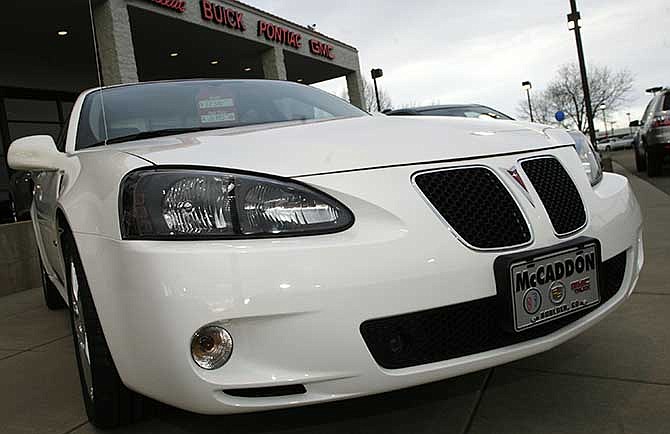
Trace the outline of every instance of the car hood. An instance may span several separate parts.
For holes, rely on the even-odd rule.
[[[232,128],[135,141],[109,146],[118,150],[133,154],[157,165],[192,165],[244,170],[289,177],[449,160],[522,152],[572,144],[574,140],[563,130],[526,122],[439,117],[405,117],[365,116],[365,117],[305,122],[296,122]]]

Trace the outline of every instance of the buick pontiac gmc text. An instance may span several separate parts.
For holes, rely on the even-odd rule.
[[[439,117],[373,117],[335,97],[308,86],[276,81],[191,80],[124,85],[86,91],[76,101],[67,130],[56,145],[49,135],[17,139],[8,150],[8,162],[15,169],[34,171],[35,189],[32,216],[43,267],[45,299],[50,308],[69,306],[77,361],[88,416],[96,426],[111,427],[130,422],[140,415],[145,396],[191,411],[213,414],[257,411],[343,399],[397,389],[468,373],[545,351],[585,331],[621,304],[632,292],[643,264],[642,221],[638,204],[625,177],[603,172],[589,142],[579,133],[523,122]]]

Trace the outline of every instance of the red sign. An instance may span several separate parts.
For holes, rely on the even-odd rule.
[[[239,30],[243,32],[246,28],[243,21],[243,13],[220,5],[214,4],[207,0],[201,0],[200,4],[201,8],[202,18],[207,21],[211,21],[230,28]]]
[[[299,49],[302,45],[301,40],[303,36],[290,30],[261,20],[259,20],[257,32],[258,36],[264,36],[266,40],[276,42]]]
[[[324,43],[315,39],[310,39],[309,42],[310,52],[315,55],[327,58],[331,60],[335,58],[333,51],[334,47],[330,44]]]
[[[167,8],[171,9],[180,13],[184,13],[186,5],[186,0],[149,0],[151,2]]]

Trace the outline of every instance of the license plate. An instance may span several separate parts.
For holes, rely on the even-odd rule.
[[[600,301],[598,282],[598,268],[600,261],[600,251],[599,246],[595,241],[582,243],[572,247],[541,255],[513,261],[509,266],[509,281],[515,330],[519,331],[531,328],[597,305]]]

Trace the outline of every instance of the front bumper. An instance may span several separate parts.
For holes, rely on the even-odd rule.
[[[413,173],[450,164],[387,168],[380,183],[380,171],[357,171],[344,176],[320,175],[301,179],[335,196],[353,210],[357,223],[345,232],[329,235],[273,240],[190,242],[122,241],[88,234],[74,233],[95,302],[118,371],[127,387],[160,401],[199,413],[218,414],[271,409],[361,396],[439,380],[502,364],[550,349],[592,326],[627,298],[634,287],[643,261],[640,208],[625,178],[608,173],[597,187],[592,189],[585,177],[575,179],[587,209],[588,226],[570,238],[585,236],[600,239],[603,261],[627,251],[627,265],[620,291],[594,311],[543,337],[467,356],[401,369],[385,370],[374,361],[358,329],[366,320],[460,303],[492,296],[496,293],[492,263],[501,252],[474,251],[459,242],[408,184]],[[189,357],[190,338],[197,328],[212,322],[222,322],[234,339],[234,351],[227,365],[215,371],[200,370]],[[519,251],[551,246],[567,239],[557,240],[542,208],[519,201],[534,231],[533,243]],[[255,398],[230,396],[223,390],[291,385],[304,384],[306,394]],[[552,151],[573,174],[580,164],[573,149],[567,148]],[[519,156],[506,156],[472,163],[508,168]]]

